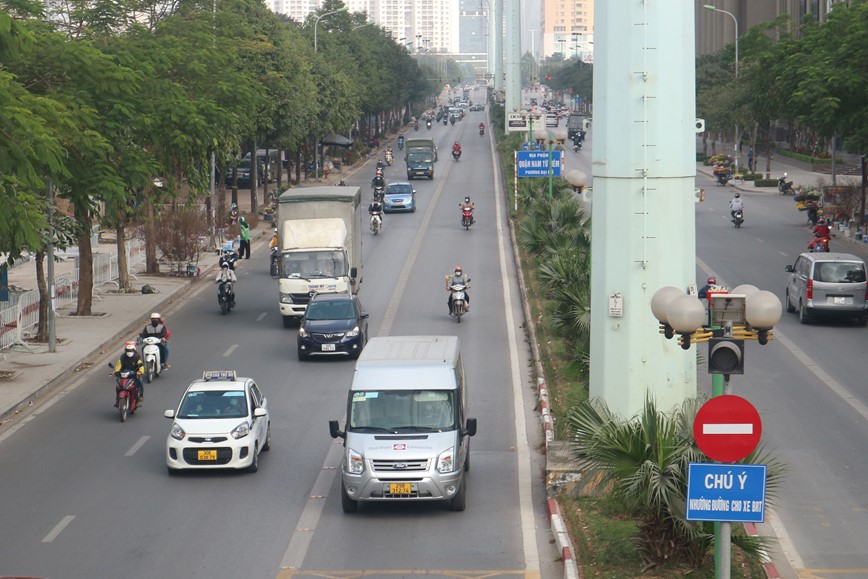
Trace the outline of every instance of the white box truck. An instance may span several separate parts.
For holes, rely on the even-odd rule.
[[[470,465],[470,438],[477,433],[477,420],[467,416],[467,385],[461,358],[459,339],[455,336],[386,336],[371,338],[359,356],[349,393],[345,430],[341,431],[337,420],[329,421],[330,436],[343,439],[343,455],[341,463],[341,504],[344,512],[356,512],[360,502],[442,501],[453,510],[464,511],[466,501],[466,478]]]
[[[311,296],[316,293],[358,292],[362,277],[360,187],[324,186],[318,187],[289,189],[279,196],[277,227],[281,251],[279,273],[279,306],[284,326],[289,327],[303,315]]]

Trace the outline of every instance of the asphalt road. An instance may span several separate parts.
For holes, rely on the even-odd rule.
[[[268,275],[267,250],[260,247],[251,260],[239,262],[238,307],[228,316],[220,315],[213,286],[205,283],[176,310],[164,312],[173,333],[170,371],[146,388],[145,406],[122,425],[112,405],[114,384],[104,364],[72,377],[68,389],[33,413],[25,426],[0,443],[0,573],[57,578],[250,577],[308,577],[329,575],[491,577],[556,577],[564,574],[549,533],[543,481],[542,433],[535,405],[503,205],[498,210],[489,134],[481,138],[476,128],[483,115],[471,112],[460,124],[432,129],[442,152],[434,181],[416,181],[418,208],[414,214],[387,214],[383,232],[374,238],[365,226],[363,235],[364,279],[360,296],[369,316],[371,335],[452,334],[460,336],[469,386],[469,415],[479,418],[479,433],[472,439],[467,511],[455,513],[440,505],[375,504],[349,516],[341,512],[336,466],[341,446],[328,436],[327,420],[344,418],[353,362],[339,360],[300,362],[296,359],[294,330],[283,328],[278,314],[276,281]],[[162,414],[174,406],[188,383],[210,369],[230,369],[254,378],[270,401],[273,449],[262,456],[259,473],[211,472],[167,476],[164,444],[171,424]],[[460,325],[447,315],[443,276],[459,263],[472,278],[471,312]],[[458,203],[468,193],[476,203],[476,224],[467,232],[460,227]],[[369,201],[371,171],[361,171],[348,181],[363,186],[365,207]],[[402,161],[386,169],[386,181],[405,180]],[[454,162],[447,152],[456,139],[465,145],[461,162]]]
[[[732,378],[733,393],[749,399],[759,409],[763,422],[763,442],[789,466],[771,523],[795,569],[805,569],[800,576],[846,578],[868,576],[868,505],[864,494],[868,468],[860,453],[868,444],[868,388],[865,377],[868,336],[866,329],[849,322],[821,321],[801,326],[795,314],[785,313],[774,331],[775,339],[769,345],[747,342],[745,375]],[[706,188],[705,202],[697,205],[697,282],[702,282],[711,272],[730,289],[745,282],[775,293],[783,302],[786,279],[785,266],[793,263],[812,237],[805,225],[805,214],[794,210],[791,198],[778,195],[746,195],[745,224],[736,230],[729,221],[728,203],[734,190],[713,185],[710,179],[697,178],[697,186]],[[831,250],[854,253],[854,247],[832,240]],[[700,377],[708,385],[708,375],[701,372]]]

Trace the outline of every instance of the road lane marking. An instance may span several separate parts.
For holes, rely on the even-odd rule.
[[[753,434],[753,424],[749,423],[745,423],[741,424],[737,423],[719,423],[717,424],[703,424],[702,430],[703,434],[718,435]]]
[[[260,322],[261,321],[267,316],[267,312],[262,312],[255,320],[256,322]]]
[[[238,344],[234,344],[228,348],[222,355],[223,357],[227,357],[231,355],[238,346]]]
[[[50,543],[74,520],[75,516],[67,515],[42,539],[41,543]]]
[[[518,497],[519,501],[523,556],[526,571],[538,575],[540,571],[539,554],[536,543],[536,529],[532,500],[532,474],[530,444],[527,438],[527,429],[524,412],[523,391],[523,384],[517,348],[516,323],[512,311],[512,296],[506,260],[505,240],[509,234],[503,228],[504,219],[502,206],[506,198],[503,193],[502,184],[498,170],[499,156],[495,154],[492,159],[492,165],[495,178],[495,206],[499,261],[501,275],[509,350],[517,447]]]
[[[133,456],[150,438],[150,436],[142,436],[125,454],[125,456]]]

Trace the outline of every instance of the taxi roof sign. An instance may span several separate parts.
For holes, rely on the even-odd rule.
[[[235,381],[237,378],[235,370],[219,370],[215,371],[203,371],[203,378],[205,381],[218,380]]]

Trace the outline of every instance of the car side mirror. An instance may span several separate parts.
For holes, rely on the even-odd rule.
[[[345,438],[345,433],[339,430],[339,424],[337,420],[329,420],[329,431],[332,438]]]
[[[477,418],[469,418],[466,420],[465,433],[469,436],[474,436],[477,432]]]
[[[365,319],[369,317],[369,314],[366,312],[361,312],[360,317],[360,318]]]
[[[785,271],[788,272],[793,272],[795,271],[793,266],[792,265],[788,265],[785,267]]]

